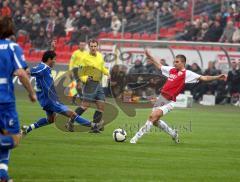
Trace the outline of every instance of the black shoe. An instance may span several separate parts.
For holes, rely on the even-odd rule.
[[[65,125],[66,129],[70,132],[74,132],[74,123],[69,120],[70,121],[67,121]]]

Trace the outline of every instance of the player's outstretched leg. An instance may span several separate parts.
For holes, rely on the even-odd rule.
[[[166,122],[162,120],[160,120],[154,123],[154,125],[158,127],[171,136],[173,140],[177,143],[179,143],[178,133],[176,129],[172,129],[172,128],[168,126]]]
[[[137,141],[146,133],[149,132],[153,124],[152,125],[152,121],[148,120],[146,122],[139,130],[135,135],[130,141],[130,143],[134,144],[138,142]]]
[[[37,129],[44,126],[51,124],[53,122],[49,122],[47,118],[42,118],[40,119],[36,122],[32,124],[28,125],[23,125],[21,128],[22,134],[25,135],[26,135],[34,129]]]
[[[88,120],[83,118],[76,113],[72,111],[68,111],[63,114],[71,119],[65,124],[67,125],[65,125],[68,130],[72,132],[74,131],[74,122],[76,122],[81,125],[88,127],[90,127],[96,130],[99,130],[100,127],[101,129],[102,123],[93,123]]]
[[[153,124],[159,120],[160,116],[162,116],[162,111],[160,110],[154,110],[150,115],[147,121],[144,126],[142,126],[132,139],[131,138],[130,143],[134,144],[137,143],[137,142],[143,135],[149,131],[150,131],[151,128]]]

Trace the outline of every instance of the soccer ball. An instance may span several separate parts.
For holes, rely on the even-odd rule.
[[[126,140],[127,134],[125,130],[123,129],[122,129],[118,128],[120,129],[115,129],[113,133],[113,137],[114,141],[119,142],[124,142]]]

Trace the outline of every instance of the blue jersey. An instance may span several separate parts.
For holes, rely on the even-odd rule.
[[[13,79],[13,74],[17,69],[22,68],[24,69],[27,68],[27,64],[26,64],[22,49],[19,46],[19,45],[9,40],[0,39],[0,104],[3,103],[10,103],[15,102],[14,90]]]
[[[47,65],[45,63],[41,62],[36,66],[30,69],[32,70],[30,70],[31,76],[32,76],[36,78],[36,85],[35,89],[37,96],[38,100],[40,104],[43,108],[48,105],[58,102],[58,99],[56,91],[54,85],[54,81],[51,74],[51,68]]]

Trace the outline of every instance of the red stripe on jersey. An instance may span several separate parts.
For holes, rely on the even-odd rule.
[[[185,85],[186,70],[180,71],[175,68],[173,68],[169,71],[169,75],[168,79],[164,85],[161,91],[162,95],[168,99],[169,100],[177,101],[176,100],[176,98],[183,89],[184,89]]]

